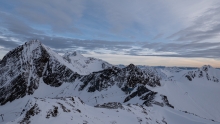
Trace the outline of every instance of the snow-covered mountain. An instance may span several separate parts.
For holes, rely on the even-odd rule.
[[[3,59],[0,62],[0,104],[3,105],[9,101],[11,102],[16,99],[24,97],[26,95],[32,95],[37,88],[38,90],[40,78],[48,85],[58,87],[64,82],[73,82],[80,74],[76,73],[81,71],[73,67],[54,52],[45,46],[40,43],[40,42],[36,40],[34,41],[28,42],[14,49],[5,55]]]
[[[214,68],[209,65],[205,65],[197,70],[193,70],[188,72],[185,76],[187,78],[189,78],[187,79],[191,81],[194,80],[196,78],[202,78],[202,79],[211,81],[216,82],[220,82],[220,77],[219,73],[220,75],[220,70]]]
[[[176,109],[197,115],[204,118],[208,118],[213,120],[220,121],[220,105],[219,107],[220,100],[220,96],[215,94],[220,94],[220,86],[219,79],[220,71],[210,66],[206,65],[198,69],[190,70],[182,70],[177,72],[171,73],[170,71],[164,70],[165,74],[169,75],[167,79],[161,80],[161,85],[163,86],[156,88],[150,88],[150,90],[163,94],[167,96],[169,100],[169,103],[173,105]]]
[[[65,53],[63,56],[64,59],[68,61],[68,62],[72,64],[72,66],[80,69],[84,71],[85,74],[89,74],[90,73],[99,71],[112,67],[112,65],[107,62],[103,61],[103,60],[90,57],[85,57],[81,54],[78,52],[76,51],[72,53]]]
[[[220,121],[220,97],[217,95],[220,94],[220,88],[219,79],[220,71],[210,66],[204,66],[199,69],[186,70],[177,68],[158,68],[147,66],[136,66],[132,64],[123,67],[114,66],[104,61],[98,59],[85,57],[77,52],[72,53],[68,53],[63,56],[59,55],[46,46],[35,40],[18,47],[9,52],[0,62],[0,123],[4,124],[7,123],[29,123],[33,124],[44,123],[86,123],[100,124],[107,123],[114,124],[125,123],[140,124],[138,123],[165,124],[169,123],[174,124],[199,124],[203,123],[212,124],[218,124]],[[203,77],[199,76],[202,70]]]

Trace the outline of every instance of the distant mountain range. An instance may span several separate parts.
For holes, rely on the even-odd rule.
[[[12,50],[6,54],[0,62],[0,124],[16,124],[14,123],[28,124],[51,123],[56,124],[65,123],[70,124],[74,123],[85,124],[105,124],[103,123],[114,124],[130,123],[133,124],[145,123],[154,124],[198,124],[202,123],[213,124],[220,124],[220,70],[207,65],[202,66],[201,68],[185,67],[144,66],[131,64],[127,66],[123,65],[112,65],[100,59],[89,57],[85,57],[78,52],[68,53],[61,56],[37,40],[26,42],[26,43]]]

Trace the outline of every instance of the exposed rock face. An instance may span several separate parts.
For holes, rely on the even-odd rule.
[[[108,102],[110,103],[105,103],[101,105],[97,104],[99,105],[97,105],[93,107],[101,108],[114,109],[119,109],[117,108],[123,109],[124,109],[124,108],[121,103],[115,102]]]
[[[215,82],[219,82],[219,78],[216,77],[219,75],[215,75],[218,73],[214,72],[217,70],[215,69],[209,65],[205,65],[203,66],[197,70],[193,71],[189,71],[186,75],[185,73],[185,77],[190,81],[191,81],[195,78],[205,78],[206,80]]]
[[[96,72],[93,73],[86,76],[82,77],[81,81],[83,82],[80,89],[78,90],[83,90],[87,85],[88,87],[88,92],[93,92],[97,90],[100,91],[116,84],[117,85],[124,91],[126,92],[127,88],[130,87],[134,88],[137,84],[149,85],[149,86],[153,87],[160,86],[160,78],[155,75],[150,74],[147,72],[143,71],[137,67],[132,64],[131,64],[126,67],[121,69],[122,68],[115,67],[109,68],[102,71]]]
[[[155,103],[154,99],[154,95],[158,94],[148,89],[145,85],[152,87],[160,86],[160,78],[155,74],[151,72],[153,71],[147,72],[146,70],[144,71],[132,64],[131,64],[124,68],[122,68],[114,67],[106,69],[102,71],[96,72],[93,73],[82,77],[81,80],[84,83],[80,85],[79,91],[83,90],[87,90],[88,92],[92,92],[106,90],[110,88],[114,85],[118,86],[123,91],[127,94],[127,96],[124,100],[124,104],[125,103],[129,101],[135,97],[139,97],[139,99],[143,100],[143,104],[150,106]]]
[[[41,79],[47,84],[51,86],[55,86],[55,87],[59,86],[64,82],[71,82],[75,80],[79,75],[60,62],[59,61],[53,54],[49,52],[48,48],[47,48],[38,41],[36,39],[35,41],[31,41],[26,43],[25,44],[18,47],[8,53],[0,62],[0,104],[2,105],[9,101],[11,102],[15,99],[23,97],[27,95],[33,94],[36,89],[38,88],[40,79]]]
[[[166,105],[169,107],[174,108],[174,106],[169,103],[167,96],[161,95],[159,96],[161,96],[164,103]]]
[[[152,106],[152,104],[154,104],[158,105],[163,106],[163,103],[158,102],[154,100],[155,96],[156,96],[157,92],[149,91],[151,92],[149,92],[145,95],[140,98],[143,100],[144,100],[146,101],[142,104],[145,104],[147,106]]]
[[[126,102],[133,98],[137,96],[139,96],[139,97],[146,93],[150,91],[149,89],[148,89],[144,86],[138,86],[136,90],[137,91],[135,91],[129,95],[129,96],[125,98],[124,102]]]

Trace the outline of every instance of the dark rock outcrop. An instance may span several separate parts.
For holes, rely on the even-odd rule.
[[[145,93],[151,91],[144,86],[138,86],[136,91],[135,91],[129,95],[125,98],[124,103],[137,96],[139,96],[139,97]]]
[[[81,80],[83,83],[80,88],[79,90],[84,90],[85,87],[88,86],[88,92],[100,91],[107,88],[112,86],[116,84],[119,88],[128,87],[133,87],[133,88],[138,84],[148,85],[152,87],[160,86],[160,78],[155,75],[150,74],[147,72],[142,71],[141,69],[132,64],[131,64],[126,67],[121,69],[121,68],[116,67],[112,67],[98,72],[93,72],[93,73],[82,77]]]
[[[101,105],[97,104],[99,105],[97,105],[93,107],[101,108],[114,109],[119,109],[117,108],[123,109],[124,109],[124,108],[121,103],[115,102],[108,102],[110,103],[105,103]]]
[[[196,70],[189,71],[189,72],[185,74],[185,77],[190,81],[191,81],[195,78],[204,78],[209,81],[218,82],[219,82],[219,79],[215,76],[217,75],[212,75],[215,74],[215,69],[209,65],[205,65],[200,68]]]
[[[0,104],[2,105],[9,101],[11,102],[12,101],[18,98],[24,97],[25,95],[29,95],[33,94],[36,89],[38,88],[40,80],[41,79],[47,84],[55,87],[59,86],[64,82],[73,82],[79,75],[60,62],[59,61],[49,50],[38,41],[34,40],[35,41],[26,42],[25,44],[18,47],[6,54],[4,57],[0,62]]]

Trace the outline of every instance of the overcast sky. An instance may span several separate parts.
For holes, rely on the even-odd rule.
[[[103,59],[113,64],[127,64],[131,63],[145,65],[185,66],[200,66],[209,64],[215,67],[220,67],[220,0],[49,0],[0,0],[0,59],[10,50],[32,39],[37,39],[57,52],[62,54],[66,52],[79,51],[84,55]]]

